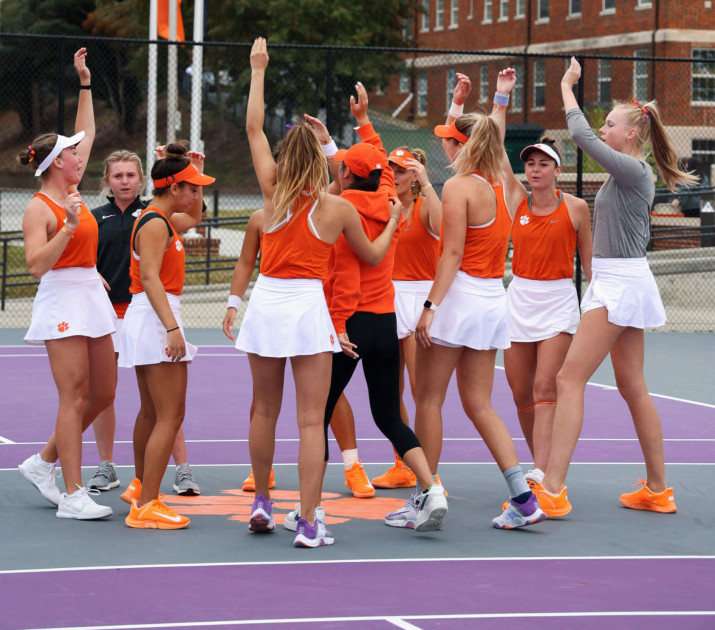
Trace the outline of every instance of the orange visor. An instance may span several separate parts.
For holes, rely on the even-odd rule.
[[[445,139],[453,138],[464,145],[469,139],[469,137],[458,130],[454,121],[449,125],[438,125],[433,129],[436,136]]]
[[[414,155],[408,151],[401,149],[395,149],[390,153],[388,157],[388,161],[392,162],[404,168],[408,168],[410,166],[404,162],[408,159],[417,161]]]
[[[206,186],[215,182],[215,178],[201,173],[194,164],[189,164],[187,167],[175,174],[161,179],[153,180],[154,188],[165,188],[174,183],[179,183],[185,181],[191,184],[202,186]]]

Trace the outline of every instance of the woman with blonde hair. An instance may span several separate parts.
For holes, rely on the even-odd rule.
[[[542,486],[537,487],[539,502],[549,516],[564,516],[572,510],[565,484],[569,464],[583,425],[583,400],[586,383],[610,351],[618,390],[628,405],[645,460],[646,479],[637,481],[642,487],[619,498],[627,508],[673,513],[676,509],[672,488],[666,487],[662,431],[660,420],[647,389],[644,376],[644,328],[662,326],[666,318],[659,292],[645,256],[650,234],[650,212],[655,193],[652,168],[645,160],[650,144],[658,173],[671,191],[680,185],[693,185],[698,179],[679,169],[677,155],[667,135],[656,104],[652,102],[642,105],[636,100],[615,106],[600,129],[601,139],[596,137],[579,107],[572,89],[581,76],[580,66],[574,57],[562,79],[561,88],[569,131],[574,142],[609,173],[595,200],[593,224],[593,279],[582,300],[583,316],[557,379],[557,398],[549,459]]]
[[[30,457],[19,466],[20,473],[37,488],[43,497],[56,506],[58,517],[84,520],[102,518],[112,514],[112,508],[95,504],[83,486],[81,474],[82,434],[99,412],[112,402],[116,380],[111,335],[114,331],[114,313],[96,268],[97,254],[97,224],[76,189],[85,171],[95,134],[95,130],[89,70],[86,65],[86,48],[81,48],[74,54],[74,65],[81,84],[74,136],[68,138],[58,134],[46,134],[37,138],[19,157],[21,163],[32,166],[42,186],[27,206],[23,219],[23,227],[26,261],[31,274],[41,280],[33,305],[32,320],[24,341],[31,345],[45,345],[59,397],[59,404],[55,432],[40,453]],[[55,462],[59,457],[67,493],[60,493],[55,484]]]
[[[521,471],[513,442],[504,424],[491,406],[491,399],[496,351],[510,347],[510,338],[505,290],[502,283],[514,209],[507,206],[503,182],[505,112],[508,96],[501,84],[505,77],[501,73],[492,115],[468,114],[471,125],[469,138],[457,152],[452,167],[455,175],[445,183],[443,190],[443,253],[438,264],[435,279],[416,327],[417,353],[416,362],[417,400],[415,426],[433,472],[436,473],[442,446],[442,421],[441,410],[452,374],[456,369],[458,389],[464,410],[483,439],[503,474],[509,489],[510,499],[504,512],[492,521],[493,527],[508,529],[534,524],[545,518]]]
[[[269,59],[265,39],[257,37],[251,51],[251,84],[248,102],[246,127],[254,167],[264,198],[264,225],[260,274],[256,282],[236,342],[236,348],[247,352],[253,380],[255,409],[249,428],[249,445],[256,495],[251,511],[249,530],[257,532],[273,531],[275,527],[270,496],[269,481],[274,452],[275,428],[281,405],[286,358],[290,358],[296,390],[297,418],[300,436],[298,464],[302,513],[297,523],[294,546],[315,547],[333,544],[334,538],[322,519],[323,513],[319,510],[325,446],[323,434],[323,415],[330,385],[332,354],[341,350],[330,319],[322,285],[333,244],[343,232],[351,247],[370,264],[377,265],[386,253],[397,225],[401,207],[399,202],[392,204],[391,219],[372,244],[364,234],[358,214],[350,203],[325,192],[329,182],[327,162],[315,131],[305,124],[293,126],[285,137],[275,162],[264,129],[264,81]]]

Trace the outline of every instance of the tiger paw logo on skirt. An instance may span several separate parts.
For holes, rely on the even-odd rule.
[[[60,322],[57,327],[58,331],[63,333],[69,329],[69,324],[66,322]]]
[[[334,335],[332,334],[330,334],[330,341],[331,345],[335,343]]]

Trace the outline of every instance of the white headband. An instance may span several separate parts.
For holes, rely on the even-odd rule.
[[[66,148],[74,146],[78,144],[85,136],[85,131],[81,131],[71,137],[67,137],[58,134],[57,142],[51,151],[49,155],[45,158],[36,171],[35,176],[40,176],[44,171],[48,169],[54,159]]]
[[[521,151],[520,158],[525,162],[525,153],[529,152],[532,149],[540,151],[546,154],[552,158],[556,161],[557,166],[561,166],[560,158],[554,149],[550,145],[542,143],[538,143],[536,144],[527,146]]]

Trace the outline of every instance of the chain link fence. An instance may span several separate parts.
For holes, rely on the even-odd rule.
[[[72,67],[72,52],[81,45],[87,46],[97,129],[92,155],[80,189],[90,209],[101,204],[102,161],[117,148],[135,151],[146,161],[148,136],[162,143],[168,139],[198,137],[207,157],[206,170],[218,179],[206,192],[207,214],[196,234],[187,235],[187,276],[182,311],[187,327],[220,328],[232,270],[239,254],[247,219],[262,203],[246,139],[244,118],[250,78],[249,44],[202,43],[201,98],[192,100],[192,55],[197,45],[122,39],[60,37],[0,34],[0,206],[0,327],[27,327],[37,283],[27,272],[20,229],[25,206],[38,185],[31,171],[17,164],[14,157],[38,135],[49,130],[73,133],[79,83]],[[564,161],[559,187],[592,202],[606,175],[568,139],[559,86],[569,56],[402,49],[334,48],[273,45],[266,83],[266,130],[271,142],[279,141],[288,127],[305,112],[322,118],[340,147],[357,141],[348,103],[356,82],[361,81],[370,92],[370,116],[388,151],[401,145],[425,150],[430,178],[438,192],[450,173],[440,142],[432,133],[433,125],[444,122],[458,71],[471,77],[473,87],[465,111],[490,110],[498,69],[512,65],[519,78],[508,109],[506,146],[516,172],[522,172],[519,149],[547,134],[555,139]],[[664,330],[715,331],[715,202],[712,184],[715,166],[715,48],[694,49],[688,58],[653,58],[636,49],[631,56],[582,55],[583,76],[578,95],[594,129],[601,127],[613,101],[657,99],[670,134],[687,167],[702,176],[699,188],[673,194],[659,184],[651,222],[652,236],[648,256],[670,318]],[[156,57],[157,100],[149,99],[149,59]],[[175,81],[168,81],[168,47],[176,46],[178,59]]]

